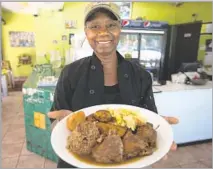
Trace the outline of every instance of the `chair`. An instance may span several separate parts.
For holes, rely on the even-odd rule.
[[[14,80],[14,78],[11,66],[10,61],[4,60],[2,62],[2,72],[0,72],[4,75],[6,75],[7,83],[9,89],[13,89],[15,85]]]

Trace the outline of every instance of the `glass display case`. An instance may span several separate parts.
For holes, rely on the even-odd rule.
[[[122,31],[120,38],[120,41],[118,45],[118,50],[124,57],[130,59],[135,60],[137,59],[139,64],[152,73],[154,77],[154,80],[158,80],[159,72],[161,68],[164,61],[164,57],[166,49],[167,35],[167,29],[154,29],[151,27],[145,29],[142,24],[141,28],[134,28],[134,25],[133,27],[123,28]]]

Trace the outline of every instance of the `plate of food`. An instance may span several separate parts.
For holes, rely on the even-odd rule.
[[[51,142],[53,149],[58,156],[59,157],[66,162],[76,167],[81,168],[141,168],[149,166],[155,163],[165,156],[169,151],[173,141],[173,133],[172,128],[168,122],[159,115],[146,109],[128,105],[102,105],[94,106],[80,110],[71,114],[60,121],[53,130],[51,136]]]

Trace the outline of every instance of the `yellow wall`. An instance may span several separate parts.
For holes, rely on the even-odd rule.
[[[212,2],[185,2],[182,6],[176,9],[176,15],[175,22],[176,24],[180,23],[193,22],[192,15],[194,13],[198,13],[197,20],[202,20],[204,22],[211,22],[212,20]]]
[[[3,18],[6,20],[7,24],[3,26],[3,42],[4,58],[11,60],[12,66],[15,76],[19,76],[28,75],[32,69],[28,66],[25,66],[18,68],[16,66],[18,62],[17,56],[22,53],[30,53],[34,56],[36,55],[36,63],[45,63],[46,61],[44,58],[39,56],[43,53],[49,54],[50,50],[57,48],[62,49],[62,45],[65,49],[69,48],[68,42],[62,42],[61,39],[62,35],[69,35],[69,33],[76,33],[83,30],[83,11],[85,7],[88,2],[65,2],[64,12],[45,13],[41,13],[41,16],[35,17],[28,15],[15,14],[3,11]],[[132,19],[136,19],[137,16],[146,17],[146,19],[151,20],[167,21],[170,24],[191,22],[193,21],[191,16],[194,12],[198,14],[198,20],[202,20],[205,22],[212,21],[212,2],[185,2],[182,6],[177,8],[173,6],[167,2],[133,2],[132,7]],[[11,48],[9,42],[9,31],[34,31],[36,35],[36,48]],[[65,29],[65,20],[77,20],[77,29]],[[58,45],[54,45],[52,40],[56,40],[59,42]],[[199,58],[203,58],[204,54],[199,52]],[[205,40],[201,40],[202,43]]]
[[[185,23],[191,21],[193,21],[191,15],[194,13],[198,13],[197,20],[201,20],[204,22],[211,22],[212,20],[212,2],[190,2],[186,3],[180,8],[179,7],[177,11],[176,9],[176,23]],[[199,49],[206,44],[206,39],[211,39],[212,37],[212,35],[201,35],[200,38],[198,54],[198,60],[203,60],[205,55],[205,49]]]
[[[174,24],[175,22],[175,10],[176,8],[167,2],[133,2],[132,7],[132,19],[135,19],[140,16],[140,17],[144,17],[148,20],[166,21],[170,24]]]
[[[17,66],[18,64],[18,56],[25,53],[27,54],[31,54],[33,58],[32,58],[34,62],[35,58],[35,48],[29,48],[25,47],[23,48],[19,48],[11,47],[10,45],[9,36],[9,32],[12,31],[25,31],[34,32],[35,30],[33,17],[31,15],[15,14],[10,12],[4,11],[2,13],[3,18],[6,20],[6,25],[2,25],[2,37],[3,59],[5,60],[9,60],[11,64],[14,75],[15,76],[27,76],[31,73],[32,69],[32,67],[28,65],[25,65],[18,68]]]
[[[49,56],[50,54],[49,52],[53,49],[59,49],[61,53],[65,50],[69,48],[68,41],[69,36],[68,38],[69,33],[76,33],[80,31],[83,31],[83,10],[85,7],[87,3],[83,2],[65,2],[65,6],[63,12],[57,12],[46,14],[48,13],[41,13],[41,16],[35,18],[36,41],[36,51],[38,55],[45,53]],[[77,20],[77,28],[75,29],[65,29],[65,21],[67,20]],[[45,59],[41,57],[37,57],[37,63],[45,63],[46,61]],[[62,35],[66,35],[67,37],[67,42],[62,42]],[[52,44],[53,40],[57,40],[58,44],[56,45]]]
[[[178,24],[180,23],[193,22],[192,14],[194,13],[198,14],[196,20],[201,20],[204,22],[211,22],[212,20],[212,2],[185,2],[184,5],[179,8],[177,8],[176,13],[175,23]],[[206,39],[210,39],[213,37],[210,35],[201,35],[200,38],[198,54],[198,60],[203,60],[205,55],[205,50],[199,48],[206,44],[205,43]]]

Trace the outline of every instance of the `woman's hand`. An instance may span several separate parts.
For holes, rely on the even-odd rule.
[[[168,123],[172,125],[180,123],[179,122],[179,120],[177,118],[173,117],[168,117],[162,116]],[[177,147],[177,145],[174,141],[170,149],[170,151],[176,151]],[[169,157],[167,155],[163,158],[165,160]]]
[[[53,111],[48,113],[48,117],[54,119],[61,120],[62,119],[71,113],[73,112],[69,110],[60,110],[58,111]]]

